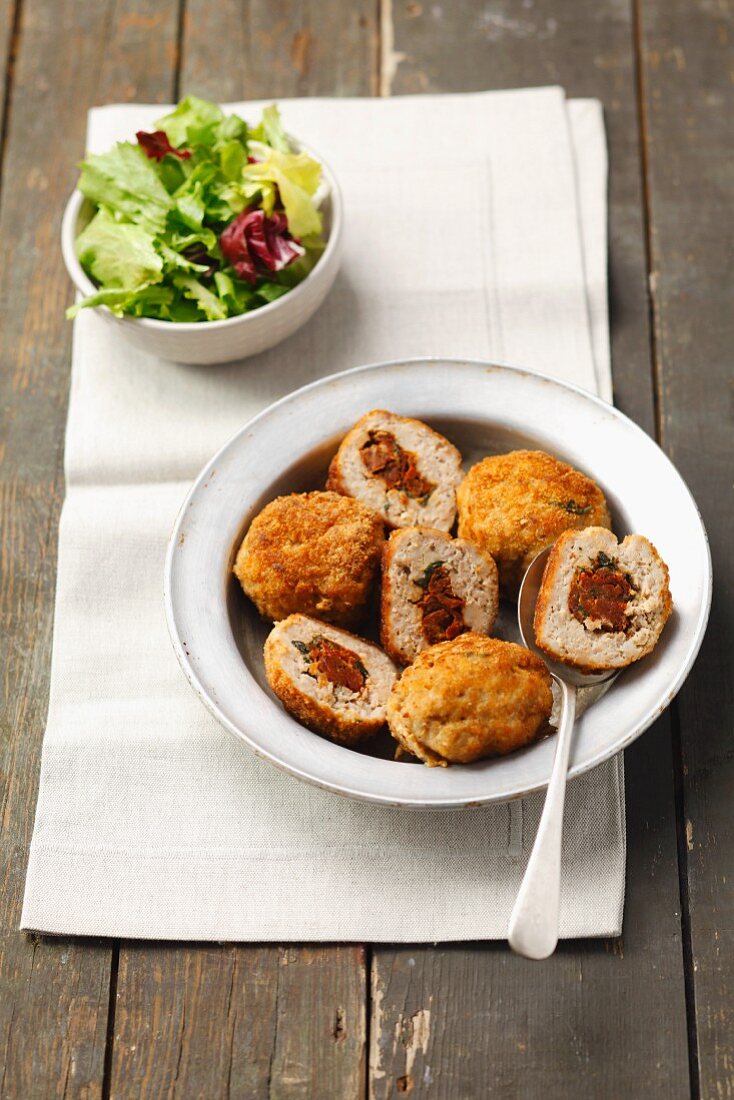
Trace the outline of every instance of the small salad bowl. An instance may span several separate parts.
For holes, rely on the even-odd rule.
[[[96,307],[96,313],[115,326],[126,340],[140,350],[158,357],[183,363],[212,365],[251,357],[284,341],[306,323],[324,301],[337,275],[341,257],[343,213],[343,201],[335,175],[319,154],[304,144],[298,143],[298,147],[319,161],[328,192],[321,206],[326,247],[311,272],[296,286],[276,300],[253,311],[222,320],[185,323],[147,318],[116,316],[104,306]],[[68,201],[62,221],[61,234],[62,253],[69,276],[82,297],[92,294],[98,289],[84,270],[76,254],[75,240],[88,218],[89,204],[80,191],[75,190]]]

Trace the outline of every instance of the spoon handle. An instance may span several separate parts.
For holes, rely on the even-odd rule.
[[[554,763],[536,839],[509,922],[508,939],[513,950],[519,954],[532,959],[544,959],[551,955],[556,947],[558,938],[562,837],[567,772],[576,710],[576,687],[558,680],[561,693],[561,710]]]

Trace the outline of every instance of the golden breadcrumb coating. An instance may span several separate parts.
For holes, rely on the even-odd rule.
[[[611,528],[611,519],[604,495],[592,480],[569,465],[542,451],[521,450],[485,458],[471,469],[458,488],[459,536],[474,542],[481,550],[494,558],[498,566],[501,589],[505,595],[516,596],[525,572],[537,554],[556,539],[565,530],[597,526]]]
[[[393,687],[387,706],[388,722],[392,735],[402,748],[418,757],[430,766],[472,762],[490,756],[506,754],[535,740],[543,730],[550,716],[552,704],[551,677],[543,661],[524,647],[475,633],[469,633],[424,650]]]
[[[254,519],[237,554],[234,571],[244,591],[265,618],[277,621],[299,611],[336,624],[349,624],[358,619],[369,596],[379,565],[385,527],[379,515],[357,500],[332,492],[310,492],[279,497],[266,506]]]

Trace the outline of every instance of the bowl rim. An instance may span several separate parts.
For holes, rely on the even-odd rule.
[[[343,196],[336,176],[327,161],[310,145],[295,139],[299,149],[306,152],[319,162],[329,187],[327,196],[332,202],[332,223],[324,252],[302,282],[274,301],[250,312],[215,321],[177,322],[151,318],[125,316],[117,317],[104,305],[94,306],[93,310],[101,310],[114,320],[154,332],[183,332],[219,330],[259,318],[269,316],[284,308],[288,302],[293,303],[314,283],[317,274],[322,274],[330,267],[329,262],[338,251],[343,227]],[[76,254],[75,246],[77,221],[85,196],[75,187],[65,206],[61,224],[61,249],[67,273],[78,292],[86,296],[99,289],[85,272]]]
[[[230,448],[242,437],[252,433],[260,421],[302,394],[352,377],[386,368],[401,368],[439,364],[482,369],[529,377],[576,394],[626,425],[658,451],[688,497],[697,518],[705,552],[702,562],[703,590],[695,626],[683,661],[669,685],[664,699],[649,708],[641,721],[612,747],[602,748],[584,761],[570,764],[568,780],[581,775],[619,754],[641,736],[668,707],[684,683],[699,653],[708,624],[712,600],[713,580],[711,550],[704,521],[693,494],[677,468],[655,439],[619,409],[582,387],[534,370],[480,359],[437,356],[417,356],[369,363],[317,379],[271,403],[240,427],[206,463],[187,492],[174,523],[165,558],[163,585],[163,599],[169,636],[179,664],[191,688],[223,728],[245,743],[253,753],[283,771],[324,790],[361,801],[413,810],[447,811],[525,798],[546,789],[550,776],[529,785],[524,781],[501,794],[478,795],[467,801],[466,796],[448,794],[440,798],[402,796],[399,800],[386,794],[355,789],[346,782],[338,784],[323,778],[304,765],[297,765],[283,759],[276,750],[267,748],[229,718],[208,690],[191,659],[187,646],[181,640],[173,590],[173,576],[183,528],[193,501]]]

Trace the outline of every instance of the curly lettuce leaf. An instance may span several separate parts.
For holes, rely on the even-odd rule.
[[[270,146],[276,151],[287,153],[291,152],[291,146],[283,127],[279,109],[275,103],[263,109],[261,121],[259,125],[250,132],[252,138]]]
[[[167,214],[172,204],[171,197],[160,179],[154,162],[147,158],[140,146],[122,142],[117,144],[107,153],[88,156],[81,166],[79,188],[85,196],[98,206],[107,208],[116,214],[148,229],[153,232],[160,232],[164,228]]]
[[[247,165],[243,170],[244,183],[257,184],[269,183],[277,186],[288,221],[289,230],[297,238],[321,232],[322,220],[313,198],[318,188],[321,177],[321,165],[304,152],[296,154],[280,152],[273,150],[264,161]],[[263,208],[268,215],[267,205],[263,201]]]
[[[184,297],[194,301],[207,320],[224,320],[228,315],[227,310],[219,297],[193,276],[178,273],[173,276],[173,284],[182,291]]]
[[[192,145],[208,145],[213,143],[218,127],[225,117],[221,109],[217,104],[192,95],[184,98],[172,112],[158,120],[154,124],[155,129],[165,132],[173,146]]]
[[[153,236],[144,228],[131,222],[118,222],[103,206],[97,213],[76,240],[77,255],[84,268],[105,288],[133,291],[160,280],[164,263],[156,248]]]

